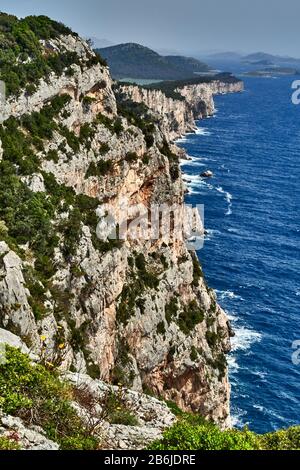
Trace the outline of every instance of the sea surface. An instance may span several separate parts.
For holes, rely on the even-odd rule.
[[[186,203],[205,204],[205,222],[207,233],[204,248],[198,252],[209,285],[217,290],[219,302],[229,315],[236,333],[233,343],[233,350],[228,358],[232,391],[231,408],[234,424],[239,427],[246,425],[257,432],[266,432],[300,423],[300,366],[292,362],[292,343],[300,338],[300,159],[300,107],[292,104],[291,76],[276,79],[256,78],[245,78],[245,92],[215,97],[217,111],[214,117],[197,122],[198,132],[178,140],[193,160],[182,162],[182,170],[192,182],[188,184],[190,192],[186,197]],[[215,176],[211,179],[202,179],[198,174],[207,169],[212,170]]]

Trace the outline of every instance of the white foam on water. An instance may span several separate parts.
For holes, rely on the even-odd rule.
[[[296,290],[296,291],[295,295],[298,296],[300,296],[300,289]]]
[[[189,182],[186,183],[188,188],[196,189],[200,189],[204,187],[208,188],[209,189],[213,189],[214,187],[206,181],[201,178],[200,175],[194,175],[186,173],[183,173],[183,178]]]
[[[232,426],[235,427],[242,428],[240,427],[246,426],[244,425],[248,423],[245,423],[243,418],[247,413],[247,412],[236,408],[236,409],[231,410],[231,418]]]
[[[208,128],[198,127],[195,132],[196,135],[209,136],[211,135],[211,132],[206,129]]]
[[[205,238],[206,240],[210,240],[216,236],[216,235],[220,235],[221,233],[220,231],[211,229],[206,229],[205,232]]]
[[[187,140],[187,137],[183,136],[181,137],[177,139],[176,139],[175,143],[183,143],[187,142],[188,138]]]
[[[196,159],[195,157],[191,157],[189,160],[185,160],[185,159],[180,160],[180,164],[179,162],[180,167],[188,166],[195,167],[204,167],[205,165],[206,164],[202,163],[201,159]]]
[[[232,355],[229,355],[227,358],[228,368],[229,366],[229,372],[232,374],[237,373],[239,369],[240,368],[236,357]]]
[[[254,404],[253,407],[254,408],[260,411],[260,412],[264,412],[264,407],[262,405]]]
[[[244,299],[240,296],[229,290],[225,291],[218,291],[218,290],[216,291],[218,295],[221,300],[228,299],[234,299],[244,301]]]
[[[207,229],[207,231],[206,229],[207,233],[212,234],[218,234],[218,235],[222,233],[218,230],[214,229]]]
[[[227,216],[231,215],[232,213],[232,201],[233,197],[232,194],[227,191],[225,191],[221,186],[217,186],[216,189],[219,193],[224,194],[226,202],[227,202],[228,206],[228,208],[225,214]]]
[[[245,351],[249,349],[253,343],[261,341],[262,335],[259,333],[243,326],[241,327],[235,328],[235,335],[232,339],[231,341],[232,345],[232,351],[235,351],[240,350]]]
[[[254,404],[253,407],[254,408],[266,415],[268,415],[280,420],[285,421],[285,418],[272,410],[270,410],[261,405],[257,404]]]
[[[267,375],[267,373],[262,371],[250,371],[251,374],[260,378],[265,382],[265,380],[264,380]]]
[[[229,320],[233,323],[238,321],[239,319],[238,317],[231,313],[228,313],[226,310],[226,314]]]
[[[192,164],[193,167],[204,167],[206,166],[205,163],[202,163],[201,160],[197,160],[199,161],[194,161]]]

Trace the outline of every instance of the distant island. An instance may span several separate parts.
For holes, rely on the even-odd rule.
[[[198,74],[205,74],[211,71],[210,67],[202,61],[189,57],[168,55],[170,56],[162,56],[150,48],[134,43],[127,43],[119,45],[97,49],[96,50],[109,64],[112,76],[116,79],[127,79],[129,78],[159,80],[177,80],[194,77]]]
[[[288,67],[268,67],[261,70],[255,70],[246,72],[243,74],[244,76],[263,77],[284,76],[295,76],[300,75],[300,69],[296,69]]]

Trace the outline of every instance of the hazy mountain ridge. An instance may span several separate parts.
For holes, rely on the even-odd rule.
[[[205,63],[193,58],[181,56],[162,56],[150,48],[134,43],[126,43],[110,47],[97,49],[97,52],[106,59],[110,67],[111,73],[114,78],[127,78],[152,79],[167,80],[188,78],[194,76],[198,73],[207,73],[210,69]]]

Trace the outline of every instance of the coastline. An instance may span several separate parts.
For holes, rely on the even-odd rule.
[[[251,78],[246,84],[248,91],[240,96],[219,97],[216,102],[218,113],[215,119],[198,122],[210,135],[196,137],[191,135],[182,144],[189,155],[197,155],[192,161],[183,161],[184,180],[191,179],[190,174],[198,174],[201,167],[194,167],[204,156],[209,159],[201,161],[215,173],[215,180],[207,181],[213,188],[208,188],[206,183],[197,194],[196,181],[192,181],[193,191],[186,196],[189,203],[205,202],[206,208],[206,226],[209,232],[203,253],[199,253],[208,282],[216,290],[220,304],[228,313],[236,334],[232,345],[233,349],[228,357],[230,365],[231,399],[231,415],[235,426],[240,428],[247,424],[256,432],[265,433],[297,424],[297,403],[299,376],[299,367],[295,367],[291,359],[291,344],[297,330],[297,287],[296,263],[293,259],[293,250],[295,246],[298,227],[292,212],[293,200],[290,185],[297,191],[297,171],[293,171],[293,154],[289,145],[278,154],[272,155],[264,142],[269,141],[274,149],[280,149],[285,138],[282,125],[288,120],[288,126],[296,132],[298,128],[299,109],[287,101],[288,78],[263,80]],[[273,123],[267,121],[275,106],[266,99],[271,92],[278,95],[281,110]],[[291,171],[290,184],[282,179],[279,155],[283,155],[287,163],[287,172]],[[226,216],[227,209],[226,192],[232,193],[232,215]],[[283,380],[283,363],[285,372],[290,377],[289,386]],[[274,205],[277,195],[276,189],[280,186],[280,204]],[[290,239],[286,239],[287,223],[292,231]],[[265,105],[257,115],[258,108],[263,101]],[[279,275],[282,280],[279,286],[275,287]],[[278,264],[278,254],[284,264]],[[244,257],[242,262],[239,253],[243,253]],[[225,192],[218,191],[222,187]],[[272,219],[264,220],[272,215]],[[268,189],[268,195],[263,194]]]

